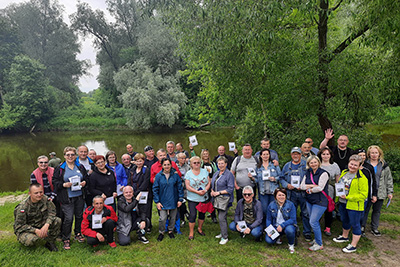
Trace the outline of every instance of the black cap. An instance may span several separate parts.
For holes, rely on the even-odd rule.
[[[366,153],[366,150],[363,148],[359,148],[353,151],[353,155],[355,155],[361,153]]]
[[[148,145],[144,148],[144,152],[151,151],[149,150],[154,150],[152,146]]]

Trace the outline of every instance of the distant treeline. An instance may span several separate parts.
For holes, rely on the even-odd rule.
[[[95,10],[86,3],[79,3],[76,13],[70,15],[71,25],[62,22],[62,8],[57,1],[43,0],[31,0],[24,3],[7,6],[0,19],[0,99],[0,131],[20,131],[57,129],[104,126],[109,128],[125,124],[132,129],[151,129],[155,127],[172,127],[177,124],[194,127],[209,123],[236,124],[238,141],[255,143],[266,135],[279,144],[295,143],[306,136],[320,137],[324,128],[332,127],[338,132],[356,135],[363,132],[362,128],[367,122],[384,120],[387,107],[400,105],[399,75],[400,69],[400,34],[398,30],[400,23],[400,2],[388,0],[354,1],[239,1],[186,1],[180,0],[162,1],[108,0],[106,9],[113,18],[113,22],[108,21],[103,10]],[[76,86],[79,77],[85,74],[87,63],[76,58],[80,50],[77,35],[94,38],[93,46],[97,49],[97,62],[100,66],[99,82],[100,87],[89,95],[83,95]],[[85,116],[76,116],[77,111]]]

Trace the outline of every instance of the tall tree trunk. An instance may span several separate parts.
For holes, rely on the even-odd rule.
[[[328,91],[329,79],[328,74],[329,64],[329,60],[327,48],[328,15],[329,1],[327,0],[320,0],[320,5],[318,25],[318,32],[319,48],[318,52],[319,60],[317,69],[318,71],[318,91],[322,94],[323,98],[320,105],[319,110],[317,114],[319,123],[322,131],[324,132],[327,128],[332,128],[332,124],[327,115],[327,108],[325,103],[328,98]],[[334,141],[335,140],[331,139],[327,145],[334,145]]]

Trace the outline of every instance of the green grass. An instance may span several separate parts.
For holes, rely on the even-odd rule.
[[[324,266],[328,265],[347,266],[347,262],[354,264],[363,264],[363,258],[369,254],[379,256],[379,261],[386,255],[391,256],[395,252],[388,250],[380,251],[370,239],[361,239],[357,253],[350,255],[345,255],[340,251],[344,244],[336,244],[329,238],[323,235],[325,250],[315,253],[307,251],[308,245],[301,236],[295,254],[288,253],[286,237],[282,245],[269,246],[265,242],[256,243],[251,235],[243,239],[236,233],[229,232],[229,242],[224,246],[219,245],[214,236],[219,233],[219,224],[214,224],[207,218],[204,226],[205,238],[195,234],[195,241],[188,241],[188,226],[182,227],[183,235],[176,235],[175,239],[166,238],[161,242],[156,241],[157,235],[158,215],[154,211],[153,220],[153,232],[148,236],[150,243],[146,245],[139,243],[136,239],[136,235],[132,234],[133,241],[131,245],[125,247],[119,246],[114,250],[105,245],[101,245],[97,248],[93,248],[84,243],[73,242],[70,251],[62,251],[62,244],[58,243],[60,251],[56,253],[52,253],[42,246],[44,241],[32,248],[26,248],[18,243],[13,232],[13,211],[16,203],[7,203],[0,207],[0,266],[7,266],[134,266],[243,266],[247,265],[254,266]],[[390,228],[380,227],[384,236],[389,236],[394,239],[398,239],[400,232],[399,222],[400,214],[396,211],[400,209],[399,201],[394,200],[389,208],[383,207],[381,221],[390,223]],[[341,225],[339,221],[334,221],[332,231],[334,236],[340,233]],[[228,217],[228,223],[233,219],[233,208],[231,208]],[[399,191],[400,187],[396,185],[395,192]]]

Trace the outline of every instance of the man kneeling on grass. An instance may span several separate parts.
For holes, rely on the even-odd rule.
[[[87,238],[87,243],[95,247],[101,242],[107,241],[110,247],[115,248],[116,244],[114,241],[114,232],[118,219],[115,212],[111,206],[105,205],[102,196],[98,195],[93,198],[93,205],[86,209],[83,215],[83,219],[81,227],[83,236],[84,234]]]
[[[239,200],[236,207],[234,221],[228,227],[233,231],[238,231],[243,238],[250,233],[255,237],[257,241],[261,241],[262,233],[262,227],[263,213],[261,203],[258,199],[254,199],[254,194],[252,186],[245,186],[243,189],[243,199]]]
[[[33,246],[39,239],[46,239],[45,247],[52,251],[58,251],[55,241],[60,232],[61,223],[61,219],[56,216],[56,211],[55,206],[52,201],[49,201],[47,197],[44,197],[44,190],[41,184],[31,184],[29,188],[29,198],[23,201],[15,208],[14,213],[15,220],[14,227],[14,231],[20,243],[26,246]]]

